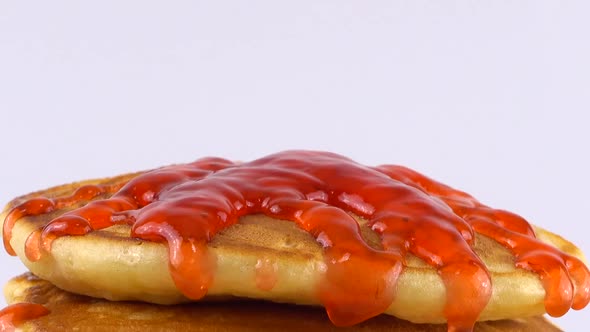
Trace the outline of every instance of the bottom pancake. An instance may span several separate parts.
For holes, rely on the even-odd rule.
[[[324,310],[320,308],[256,301],[231,299],[231,301],[204,302],[169,306],[135,302],[114,302],[70,293],[59,289],[48,282],[26,273],[9,281],[4,290],[8,304],[26,302],[42,304],[50,310],[50,314],[27,322],[18,327],[23,331],[208,331],[307,331],[377,331],[444,332],[448,330],[446,324],[415,324],[386,315],[379,316],[349,328],[334,327],[327,317]],[[475,325],[474,331],[482,332],[489,331],[562,331],[540,316],[518,319],[480,322]]]

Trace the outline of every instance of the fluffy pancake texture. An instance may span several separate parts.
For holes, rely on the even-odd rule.
[[[323,310],[317,308],[255,301],[205,302],[165,306],[136,302],[112,302],[69,293],[61,290],[47,282],[27,273],[9,281],[4,290],[7,302],[11,304],[21,302],[42,303],[51,311],[49,315],[27,322],[19,327],[23,331],[37,332],[44,331],[128,331],[240,331],[340,331],[328,319]],[[414,324],[386,315],[382,315],[346,329],[348,331],[372,331],[443,332],[447,330],[445,325],[423,324]],[[537,316],[523,319],[493,321],[476,323],[474,331],[478,332],[507,331],[512,332],[561,331],[542,317]]]
[[[56,239],[50,254],[35,262],[28,261],[24,253],[24,243],[30,233],[67,210],[59,210],[48,214],[20,219],[13,229],[11,244],[22,261],[33,273],[67,291],[116,301],[137,300],[163,304],[175,304],[189,301],[176,288],[169,273],[167,248],[164,244],[138,240],[130,237],[130,226],[118,225],[82,236],[67,236]],[[209,245],[209,251],[216,259],[217,266],[213,284],[208,293],[208,299],[229,296],[301,304],[320,305],[315,288],[325,271],[322,248],[311,235],[297,227],[295,223],[259,215],[250,215],[241,218],[240,222],[215,235]],[[493,295],[479,320],[493,320],[542,315],[545,311],[543,301],[545,293],[537,274],[514,267],[514,258],[506,249],[491,239],[477,235],[474,250],[488,268],[493,282]],[[407,260],[407,266],[398,281],[395,299],[385,313],[416,323],[444,323],[445,287],[436,270],[411,255]],[[112,178],[94,180],[51,188],[15,199],[8,205],[0,219],[4,220],[7,210],[27,199],[39,196],[50,198],[69,195],[82,185],[125,182],[138,174],[131,174]],[[572,244],[558,236],[536,227],[538,237],[567,253],[583,259],[581,252]],[[269,289],[256,282],[261,278],[256,267],[260,260],[271,262],[277,282]],[[366,241],[377,249],[380,245],[377,234],[364,225],[365,221],[357,217]]]

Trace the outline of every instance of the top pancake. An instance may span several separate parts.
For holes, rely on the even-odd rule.
[[[28,235],[51,219],[63,214],[67,210],[60,210],[44,215],[22,218],[15,224],[11,244],[25,265],[37,275],[68,291],[111,300],[138,300],[163,304],[179,303],[188,301],[176,288],[169,273],[167,247],[163,244],[139,240],[129,237],[130,227],[118,225],[82,236],[69,236],[58,238],[53,244],[52,252],[36,262],[31,262],[24,256],[24,244]],[[209,245],[209,251],[218,258],[214,282],[207,297],[234,296],[300,304],[320,305],[315,289],[325,270],[321,247],[311,235],[297,227],[293,222],[274,219],[259,215],[251,215],[242,218],[239,223],[215,235]],[[545,292],[537,275],[514,267],[514,259],[511,253],[494,241],[477,234],[474,250],[486,265],[491,275],[493,286],[493,296],[479,320],[491,320],[538,315],[545,312],[543,302]],[[407,267],[398,280],[396,296],[386,313],[417,323],[445,323],[443,310],[446,299],[445,287],[436,270],[411,255],[407,261]],[[0,218],[2,222],[9,209],[30,198],[41,196],[51,198],[69,195],[82,185],[126,182],[138,173],[111,178],[86,181],[52,188],[17,198],[9,204]],[[536,227],[537,236],[567,253],[583,259],[582,254],[575,246],[558,236]],[[270,291],[260,285],[260,271],[257,279],[256,266],[261,259],[276,267],[276,283]],[[366,241],[377,249],[380,245],[378,236],[364,224],[364,220],[358,218]]]

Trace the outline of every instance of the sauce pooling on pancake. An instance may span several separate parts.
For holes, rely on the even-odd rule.
[[[52,212],[59,209],[70,206],[81,201],[87,201],[104,194],[114,192],[120,189],[122,185],[86,185],[79,188],[70,196],[58,198],[50,199],[43,197],[33,198],[19,205],[11,210],[4,223],[3,228],[3,240],[6,251],[13,257],[16,253],[10,244],[10,240],[12,236],[12,229],[16,221],[22,217],[38,215]]]
[[[91,201],[83,207],[64,213],[30,235],[26,242],[25,253],[30,260],[37,260],[50,250],[53,239],[65,235],[81,235],[117,224],[130,224],[133,237],[168,244],[170,273],[178,289],[190,299],[202,298],[214,281],[215,259],[207,251],[207,244],[216,233],[236,223],[241,216],[257,213],[280,219],[291,220],[313,236],[324,248],[325,274],[318,288],[318,296],[335,325],[352,325],[384,312],[393,301],[397,280],[405,265],[404,258],[409,252],[436,268],[447,289],[445,312],[450,331],[469,331],[491,297],[492,287],[489,272],[473,250],[474,232],[493,238],[513,252],[517,266],[538,273],[546,290],[545,307],[552,316],[561,316],[570,308],[581,309],[590,301],[590,272],[581,261],[537,240],[531,226],[521,217],[508,212],[487,207],[465,193],[453,189],[406,168],[397,166],[366,167],[342,156],[326,152],[286,151],[246,163],[235,163],[219,158],[204,158],[192,163],[165,167],[141,174],[121,187],[90,186],[66,198],[36,198],[16,206],[8,215],[4,226],[4,243],[10,253],[14,253],[9,244],[12,226],[23,216],[47,213],[81,200],[89,200],[101,194],[112,193],[110,198]],[[352,214],[365,218],[368,226],[380,235],[383,249],[373,249],[362,239],[360,227]],[[274,287],[272,277],[263,287]]]
[[[0,310],[0,330],[5,332],[14,331],[18,325],[22,324],[23,322],[38,318],[49,314],[49,310],[42,305],[38,304],[30,303],[17,303]]]

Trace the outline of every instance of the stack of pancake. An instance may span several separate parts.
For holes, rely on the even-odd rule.
[[[8,204],[0,218],[4,223],[4,235],[8,245],[32,272],[13,278],[4,288],[8,304],[27,303],[42,304],[49,313],[25,318],[16,320],[9,309],[0,314],[0,323],[9,331],[11,324],[24,331],[169,331],[184,330],[211,331],[329,331],[342,329],[333,324],[323,308],[323,303],[317,292],[317,287],[326,273],[325,244],[295,223],[259,213],[240,216],[236,223],[217,232],[207,241],[207,252],[214,260],[213,282],[206,290],[206,296],[197,300],[181,292],[170,271],[170,247],[161,241],[149,241],[132,235],[132,226],[124,222],[74,235],[54,236],[47,252],[33,259],[25,251],[34,234],[57,218],[94,202],[107,199],[132,180],[146,173],[141,172],[109,178],[85,181],[56,187],[19,197]],[[485,265],[492,282],[491,296],[474,327],[474,331],[560,331],[542,316],[545,312],[546,285],[537,273],[515,266],[515,257],[508,248],[487,237],[474,232],[473,251]],[[403,269],[395,283],[395,295],[383,313],[348,327],[349,331],[447,331],[445,306],[447,301],[447,288],[438,270],[410,253],[404,255]],[[90,186],[108,186],[117,190],[102,193],[39,213],[10,218],[24,204],[38,197],[50,200],[71,197],[80,189]],[[536,238],[583,262],[584,256],[570,241],[534,226]],[[380,236],[364,217],[351,213],[358,224],[364,241],[373,249],[383,251]],[[575,281],[573,290],[579,294],[581,286]]]

